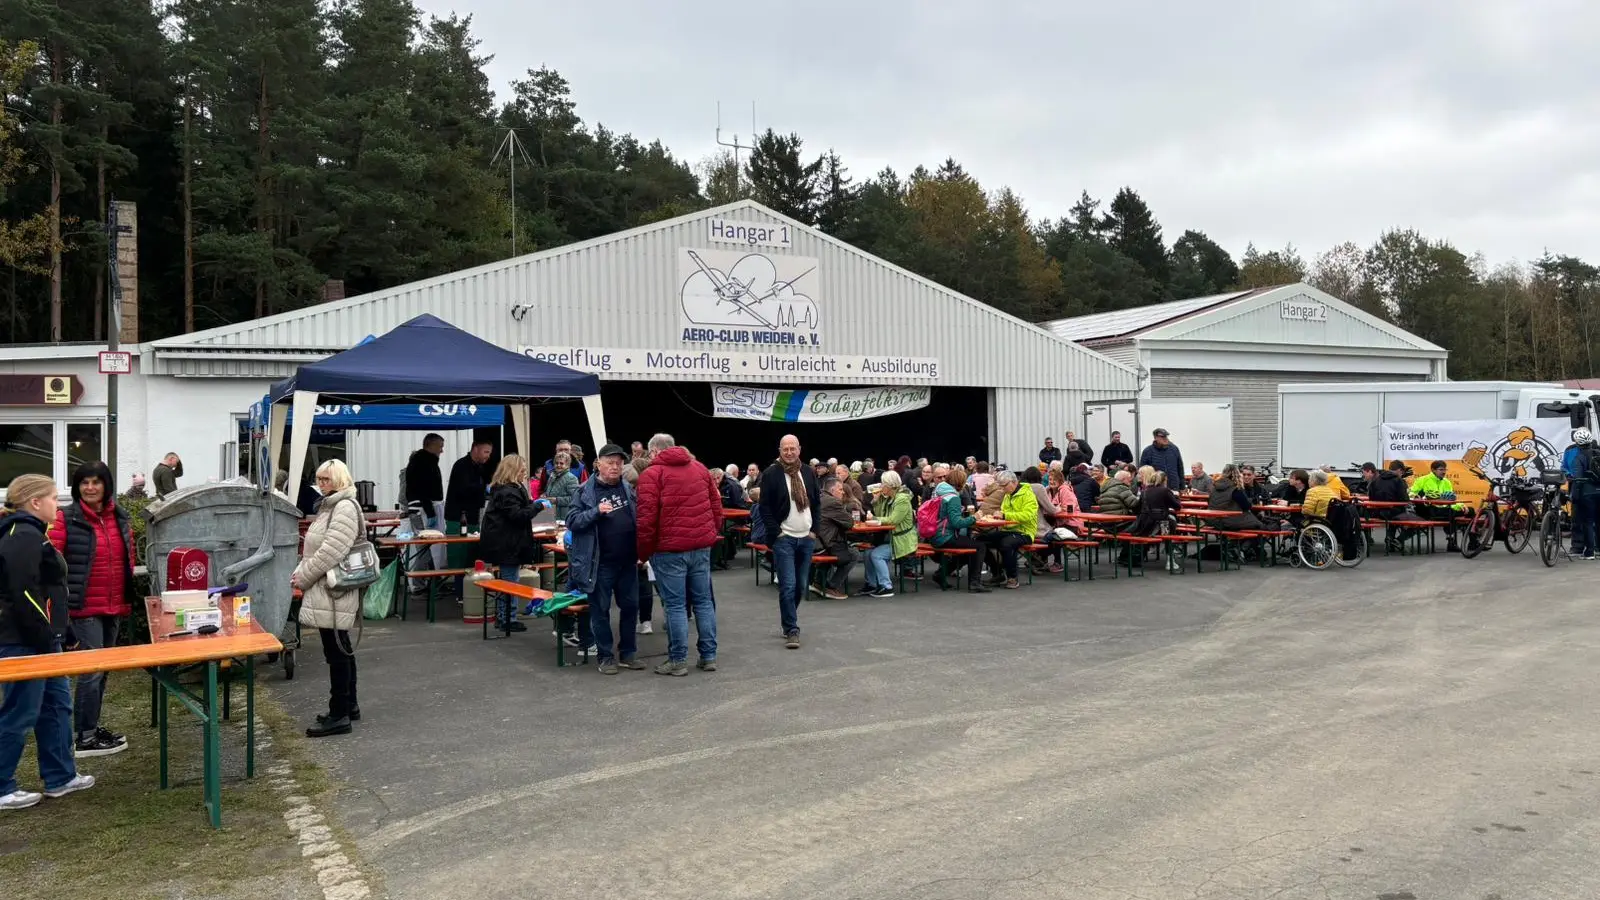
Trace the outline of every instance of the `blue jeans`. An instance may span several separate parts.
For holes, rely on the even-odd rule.
[[[893,584],[890,574],[890,564],[893,558],[892,544],[886,541],[871,548],[866,555],[866,586],[870,589],[892,589]]]
[[[1600,491],[1589,489],[1581,489],[1572,493],[1573,516],[1572,533],[1572,553],[1582,555],[1595,555],[1600,549],[1596,544],[1597,532],[1596,518],[1600,510]]]
[[[808,584],[813,553],[813,542],[810,537],[796,538],[781,534],[772,545],[774,557],[774,571],[779,589],[780,626],[784,635],[799,632],[797,617],[799,602],[804,596]]]
[[[710,549],[706,548],[676,553],[660,552],[652,555],[650,562],[656,577],[655,586],[663,605],[668,635],[668,655],[671,662],[687,661],[688,625],[688,605],[693,604],[698,637],[697,651],[702,660],[715,659],[717,650],[715,608],[712,601],[710,569]]]
[[[515,609],[518,599],[509,594],[499,593],[496,600],[496,615],[495,620],[498,628],[504,631],[515,618]],[[514,564],[498,566],[498,579],[513,583],[519,583],[519,576],[520,566]]]
[[[613,658],[613,637],[610,621],[611,599],[614,594],[619,614],[616,654],[625,660],[632,659],[636,653],[638,610],[638,573],[635,560],[630,558],[619,564],[602,562],[597,565],[594,587],[588,596],[591,631],[599,660],[604,661]]]
[[[0,704],[0,796],[19,790],[15,776],[28,731],[33,731],[36,736],[40,777],[46,790],[60,788],[75,778],[72,691],[68,677],[56,677],[1,685],[4,700]],[[36,655],[37,651],[25,645],[0,644],[0,659]]]

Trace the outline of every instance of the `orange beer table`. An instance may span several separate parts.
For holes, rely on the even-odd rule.
[[[283,651],[279,638],[266,632],[253,620],[239,625],[233,621],[230,607],[224,610],[222,628],[216,634],[167,638],[176,628],[173,614],[161,614],[159,598],[147,598],[146,605],[153,643],[101,649],[45,654],[0,660],[0,682],[14,682],[53,677],[70,677],[89,673],[144,669],[153,680],[154,723],[159,729],[160,757],[160,788],[168,788],[168,732],[166,695],[175,696],[200,719],[203,729],[203,799],[212,827],[221,828],[221,765],[220,732],[221,707],[218,691],[218,669],[222,660],[243,659],[246,676],[246,776],[254,777],[254,655]],[[180,684],[181,673],[204,667],[203,694],[197,694]]]

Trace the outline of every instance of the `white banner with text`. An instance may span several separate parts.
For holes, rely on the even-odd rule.
[[[837,389],[805,389],[785,390],[739,385],[712,384],[714,417],[780,422],[829,422],[852,421],[896,414],[926,407],[930,401],[931,388],[924,386]]]

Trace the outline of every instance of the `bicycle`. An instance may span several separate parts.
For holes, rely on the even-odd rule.
[[[1504,534],[1504,545],[1509,553],[1518,554],[1530,544],[1536,523],[1540,521],[1541,513],[1539,503],[1543,496],[1543,489],[1536,481],[1529,479],[1513,479],[1506,482],[1510,497],[1505,499],[1506,507],[1502,516],[1502,527]]]
[[[1558,556],[1570,561],[1570,554],[1562,538],[1562,524],[1568,517],[1565,507],[1567,500],[1565,490],[1566,477],[1564,472],[1540,470],[1540,482],[1544,489],[1540,530],[1540,556],[1545,566],[1553,567]]]
[[[1496,532],[1496,525],[1500,500],[1496,489],[1504,484],[1504,480],[1489,478],[1490,487],[1484,497],[1472,511],[1464,530],[1463,539],[1459,543],[1459,551],[1464,558],[1471,559],[1492,547]]]

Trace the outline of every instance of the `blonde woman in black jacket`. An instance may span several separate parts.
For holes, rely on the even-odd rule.
[[[58,489],[50,477],[23,474],[8,485],[6,507],[0,517],[0,659],[61,652],[76,646],[69,618],[66,562],[47,537],[47,528],[58,515]],[[73,699],[69,678],[56,677],[1,685],[4,699],[0,703],[0,812],[31,807],[46,797],[56,798],[94,786],[95,778],[76,771],[74,758]],[[21,790],[14,775],[29,731],[38,735],[38,761],[43,793]]]

